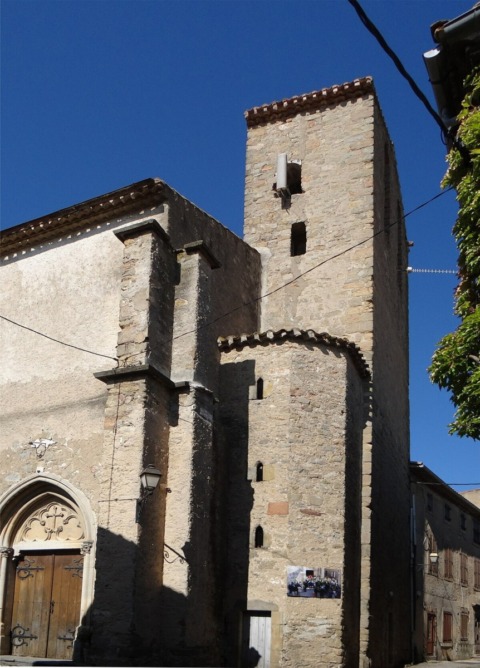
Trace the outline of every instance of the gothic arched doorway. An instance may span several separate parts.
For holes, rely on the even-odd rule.
[[[72,659],[75,636],[85,608],[86,596],[91,588],[84,580],[84,566],[88,565],[87,572],[91,572],[91,565],[83,562],[90,559],[91,537],[91,528],[78,504],[67,490],[50,481],[37,481],[33,484],[25,486],[23,491],[11,497],[5,508],[2,519],[6,520],[1,533],[3,554],[1,580],[4,596],[2,652],[18,656],[29,656],[54,659]]]

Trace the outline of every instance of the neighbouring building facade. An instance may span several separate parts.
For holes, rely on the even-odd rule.
[[[412,556],[415,656],[417,660],[428,659],[455,661],[480,655],[480,523],[479,490],[459,494],[446,484],[421,462],[411,462],[412,494],[413,537]]]
[[[2,236],[1,340],[4,360],[1,373],[2,415],[0,470],[2,654],[74,659],[92,665],[122,665],[395,668],[411,661],[410,541],[407,248],[395,157],[370,77],[248,110],[244,241],[157,179],[148,179],[5,231]],[[157,488],[142,493],[139,475],[149,464],[161,474]]]

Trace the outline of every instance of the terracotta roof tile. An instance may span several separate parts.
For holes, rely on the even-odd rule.
[[[259,345],[268,345],[271,343],[279,343],[287,340],[296,341],[305,341],[334,348],[340,348],[348,352],[362,377],[370,378],[370,371],[368,365],[359,348],[356,344],[344,338],[331,335],[326,332],[318,333],[311,329],[305,330],[294,328],[293,329],[267,330],[264,332],[256,332],[249,334],[243,334],[234,336],[220,337],[216,340],[220,351],[227,351],[235,349],[240,349],[246,346],[253,347]]]
[[[316,91],[275,102],[258,106],[246,111],[245,116],[248,128],[264,123],[271,122],[294,115],[299,111],[313,111],[327,105],[339,103],[346,100],[374,93],[373,77],[367,76],[348,83],[333,86]]]
[[[166,199],[164,182],[159,179],[150,178],[61,210],[5,230],[0,235],[1,257],[9,256],[29,247],[34,239],[36,244],[42,243],[60,234],[69,234],[84,227],[86,223],[93,225],[114,217],[118,217],[139,211],[147,207],[158,206]]]

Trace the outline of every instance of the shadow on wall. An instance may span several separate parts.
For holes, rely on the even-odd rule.
[[[256,385],[255,361],[249,360],[244,362],[222,364],[220,371],[220,391],[222,398],[219,417],[218,452],[217,463],[223,473],[220,477],[223,486],[219,491],[219,525],[222,529],[217,538],[223,545],[218,547],[222,557],[223,602],[225,619],[225,647],[226,665],[238,665],[238,656],[243,655],[242,665],[256,666],[260,658],[256,658],[257,663],[249,663],[253,648],[239,647],[242,618],[247,608],[249,556],[251,532],[250,520],[254,491],[248,477],[249,406],[249,388]]]
[[[130,666],[199,665],[194,661],[195,648],[186,648],[188,656],[176,656],[185,647],[183,622],[188,605],[187,597],[161,585],[152,574],[151,587],[146,591],[139,591],[135,576],[142,564],[138,546],[105,529],[100,529],[98,533],[95,592],[93,604],[81,621],[74,644],[73,658],[75,665],[104,666]],[[162,565],[164,552],[155,557]],[[175,556],[171,547],[169,555]],[[47,665],[45,661],[35,665]],[[148,617],[144,612],[149,609]],[[179,548],[178,553],[184,552]]]

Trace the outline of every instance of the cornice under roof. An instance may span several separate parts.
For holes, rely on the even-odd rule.
[[[361,376],[365,378],[370,378],[370,373],[369,368],[358,346],[354,343],[345,338],[333,336],[325,332],[318,333],[311,329],[304,330],[296,329],[292,329],[268,330],[264,332],[257,332],[250,334],[244,334],[236,336],[220,337],[216,340],[220,351],[227,351],[242,348],[246,346],[267,345],[273,343],[280,343],[287,340],[298,342],[308,342],[335,348],[340,348],[348,352]]]
[[[162,204],[166,200],[165,183],[159,179],[149,178],[111,192],[8,229],[2,232],[0,236],[0,246],[1,256],[12,255],[34,244],[42,243],[60,234],[65,235],[81,228],[87,223],[91,225],[102,222],[108,219],[117,218]]]
[[[260,124],[274,121],[295,115],[300,112],[312,111],[331,104],[337,104],[343,101],[369,94],[375,94],[374,86],[372,77],[368,76],[340,85],[336,85],[316,91],[252,108],[244,113],[248,127],[253,127]]]
[[[421,462],[410,461],[410,470],[412,481],[425,485],[428,490],[444,497],[459,507],[464,509],[472,514],[477,515],[480,519],[480,508],[456,491],[449,485],[440,478],[430,469]]]

